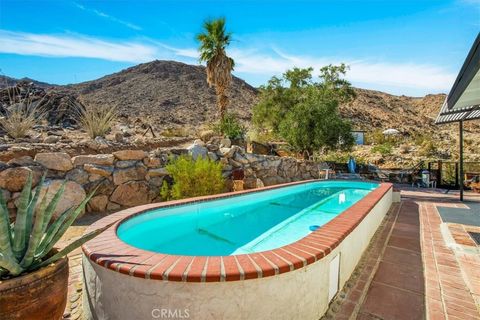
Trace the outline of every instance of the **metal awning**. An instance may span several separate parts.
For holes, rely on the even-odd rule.
[[[478,119],[480,119],[480,32],[476,38],[474,44],[470,50],[450,92],[446,98],[445,101],[435,122],[436,124],[440,124]]]
[[[462,121],[461,120],[465,121],[469,120],[480,119],[480,105],[476,105],[457,109],[449,110],[448,107],[447,98],[445,101],[435,122],[437,124],[443,124]]]

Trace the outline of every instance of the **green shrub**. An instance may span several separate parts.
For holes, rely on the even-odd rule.
[[[173,184],[170,186],[165,180],[162,186],[160,193],[162,198],[165,200],[180,199],[192,197],[208,195],[220,193],[224,190],[224,179],[222,175],[222,165],[223,164],[199,157],[195,161],[189,156],[181,156],[175,159],[171,159],[169,164],[166,166],[166,170],[173,179]]]
[[[234,114],[228,112],[213,128],[216,133],[221,134],[228,138],[232,139],[236,139],[243,138],[246,132],[246,128],[245,128]]]
[[[374,153],[379,153],[383,156],[387,156],[392,154],[392,149],[393,147],[391,143],[387,143],[387,142],[382,144],[374,146],[371,150]]]

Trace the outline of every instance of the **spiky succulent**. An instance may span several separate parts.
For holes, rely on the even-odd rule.
[[[9,215],[6,203],[0,191],[0,277],[12,277],[41,268],[56,261],[102,232],[111,225],[89,233],[74,241],[58,252],[52,252],[54,246],[73,222],[84,209],[86,204],[93,195],[95,190],[83,200],[79,206],[70,208],[65,211],[55,220],[51,221],[55,209],[65,190],[64,182],[49,202],[46,192],[38,205],[37,204],[45,177],[43,176],[35,192],[32,192],[32,174],[30,173],[18,199],[16,219],[12,225],[9,220]]]

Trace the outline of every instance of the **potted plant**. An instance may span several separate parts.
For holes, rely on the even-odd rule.
[[[78,207],[72,207],[59,215],[57,219],[52,220],[53,214],[66,186],[62,185],[49,202],[46,192],[39,204],[38,202],[45,175],[34,192],[32,192],[32,177],[30,173],[18,199],[16,219],[14,223],[10,223],[9,215],[5,200],[0,191],[0,319],[61,319],[67,302],[68,278],[68,259],[66,255],[105,230],[108,226],[85,235],[71,243],[62,250],[56,250],[54,246],[77,217],[81,213],[95,191],[84,199]]]

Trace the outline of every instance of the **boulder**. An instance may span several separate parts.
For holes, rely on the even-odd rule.
[[[105,212],[108,204],[108,196],[104,195],[100,195],[91,198],[87,205],[87,208],[89,212]]]
[[[248,164],[249,162],[246,157],[245,157],[238,152],[234,155],[233,159],[238,162],[242,164]]]
[[[113,165],[115,157],[111,154],[99,154],[95,155],[80,155],[72,158],[73,165],[76,167],[78,166],[82,166],[86,164],[108,165]]]
[[[51,136],[47,136],[43,141],[43,143],[52,144],[54,144],[58,142],[59,140],[60,142],[61,137],[53,135],[49,135]]]
[[[232,145],[232,143],[230,139],[228,138],[224,138],[220,140],[220,148],[230,148]]]
[[[100,176],[107,177],[112,175],[114,169],[113,166],[105,166],[93,164],[85,164],[84,166],[84,170],[91,174],[96,174]]]
[[[119,204],[112,202],[109,201],[106,208],[107,211],[116,211],[122,208],[121,207]]]
[[[218,157],[216,153],[212,152],[209,151],[207,154],[210,160],[215,161],[219,160],[218,159]]]
[[[7,162],[8,165],[13,166],[32,166],[37,165],[31,156],[20,156],[22,157],[14,158],[12,159]]]
[[[149,156],[149,157],[143,159],[143,163],[149,168],[157,168],[161,166],[162,164],[162,162],[160,158],[156,157]]]
[[[149,188],[147,183],[143,181],[132,181],[119,185],[114,191],[109,200],[120,205],[130,207],[149,203]]]
[[[148,176],[151,177],[163,176],[168,175],[168,170],[167,172],[166,168],[159,168],[155,169],[152,169],[148,170]]]
[[[60,171],[70,171],[73,167],[72,162],[70,157],[67,153],[57,152],[50,153],[37,153],[34,160],[43,166],[48,169]]]
[[[127,182],[130,181],[144,180],[147,173],[147,168],[143,165],[137,165],[132,167],[121,169],[115,169],[115,170],[113,174],[113,181],[115,185],[119,185]]]
[[[113,152],[113,154],[117,159],[122,160],[142,160],[149,155],[146,152],[142,150],[122,150],[120,151]]]
[[[104,179],[96,180],[98,181],[89,182],[84,185],[84,188],[87,193],[91,193],[92,191],[96,189],[96,195],[101,195],[99,194],[106,195],[110,195],[113,191],[115,187],[112,182],[108,179],[106,178],[102,178]]]
[[[161,187],[163,183],[164,179],[164,176],[153,176],[155,177],[151,177],[148,182],[150,186],[159,187]]]
[[[100,180],[104,178],[105,177],[98,174],[90,174],[88,179],[90,183],[91,182],[92,182]]]
[[[201,142],[200,140],[195,140],[194,144],[187,148],[188,152],[192,157],[194,160],[198,158],[199,157],[205,158],[207,155],[208,150],[206,149],[208,148],[204,147],[204,143],[203,142],[201,144],[197,141],[200,141]]]
[[[114,138],[116,142],[123,143],[124,141],[124,136],[122,132],[116,132],[114,136]]]
[[[0,172],[0,188],[5,189],[11,192],[16,192],[21,191],[27,179],[29,174],[32,173],[32,186],[35,186],[39,181],[41,176],[41,172],[25,167],[17,167],[13,168],[9,168],[4,170]]]
[[[68,180],[74,181],[82,185],[88,182],[89,177],[87,172],[80,168],[74,168],[74,169],[70,171],[67,173],[65,178]]]
[[[255,178],[244,178],[244,189],[255,189],[257,186],[257,179]]]
[[[233,156],[237,150],[237,148],[233,147],[221,147],[219,150],[221,155],[224,157],[229,158],[233,157]]]
[[[67,181],[65,185],[65,190],[56,207],[54,211],[53,215],[56,219],[61,213],[73,206],[76,207],[83,201],[86,196],[85,190],[83,189],[81,185],[73,181]],[[41,187],[39,201],[37,207],[39,206],[44,195],[46,194],[48,200],[51,200],[55,194],[61,186],[64,181],[62,180],[50,180],[45,183]]]
[[[134,166],[139,162],[137,161],[133,160],[130,160],[126,161],[118,161],[115,163],[115,167],[120,168],[126,168]]]
[[[271,150],[272,150],[271,146],[257,142],[253,141],[249,144],[249,149],[251,153],[263,155],[266,155],[271,154]]]

